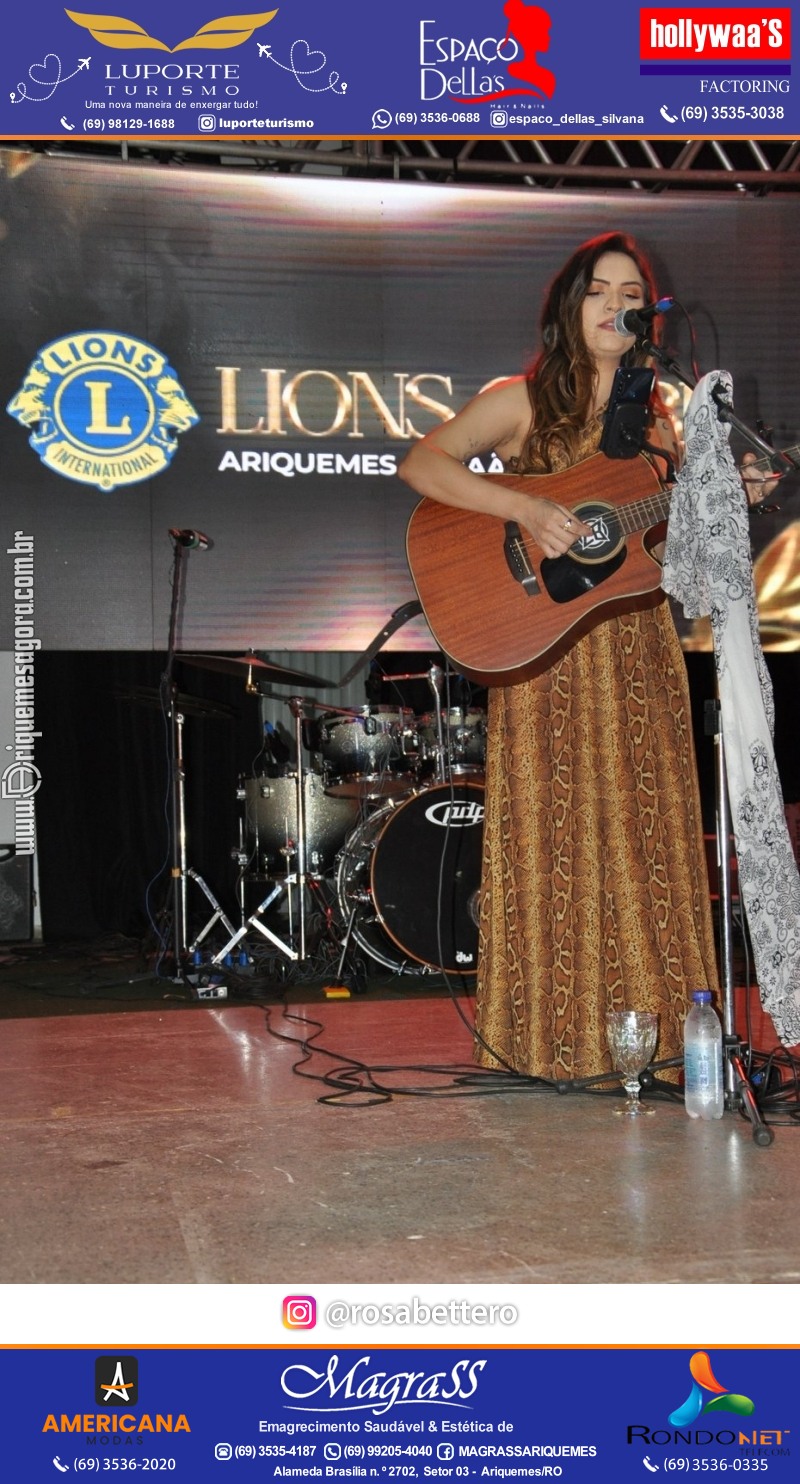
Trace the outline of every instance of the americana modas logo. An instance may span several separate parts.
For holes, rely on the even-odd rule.
[[[169,464],[178,446],[176,435],[198,423],[200,418],[188,399],[173,368],[153,345],[127,335],[95,330],[66,336],[42,348],[25,375],[23,384],[7,406],[8,413],[31,431],[30,443],[48,469],[67,478],[107,491],[159,475]]]
[[[95,1401],[98,1406],[130,1406],[138,1404],[138,1358],[128,1355],[105,1355],[95,1358]]]

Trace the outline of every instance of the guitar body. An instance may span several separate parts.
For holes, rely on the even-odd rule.
[[[641,454],[632,460],[611,460],[599,453],[559,474],[484,476],[491,481],[556,501],[593,526],[593,536],[580,541],[562,558],[547,559],[529,533],[500,517],[461,509],[424,497],[410,517],[406,541],[409,566],[429,627],[441,649],[463,674],[485,685],[510,685],[540,673],[601,620],[616,614],[654,606],[662,600],[660,564],[650,552],[664,538],[668,496],[651,464]]]

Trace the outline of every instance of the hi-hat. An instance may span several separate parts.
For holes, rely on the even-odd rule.
[[[175,660],[209,670],[214,670],[236,675],[246,672],[248,686],[261,679],[281,683],[299,683],[305,686],[327,687],[334,683],[330,680],[325,679],[265,660],[253,652],[237,656],[176,653]]]

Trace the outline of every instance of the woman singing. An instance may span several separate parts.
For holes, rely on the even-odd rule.
[[[678,1056],[692,989],[716,986],[717,972],[685,664],[666,599],[653,607],[602,620],[537,678],[490,692],[476,1022],[483,1041],[518,1072],[551,1080],[589,1077],[612,1069],[603,1026],[607,1012],[628,1007],[659,1014],[658,1058]],[[541,320],[542,349],[528,374],[493,386],[414,446],[401,467],[401,477],[421,495],[519,523],[548,557],[558,557],[590,531],[567,507],[536,494],[536,478],[524,492],[493,483],[465,467],[473,457],[495,451],[507,470],[532,475],[563,471],[595,453],[615,372],[620,365],[644,364],[645,355],[613,326],[616,312],[657,299],[651,268],[635,241],[615,232],[589,241],[574,253],[548,289]],[[672,424],[655,399],[647,439],[677,453]],[[496,1064],[482,1047],[479,1061]]]

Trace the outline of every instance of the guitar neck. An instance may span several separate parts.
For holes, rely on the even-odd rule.
[[[605,521],[609,509],[613,508],[614,521],[622,534],[627,535],[646,530],[665,520],[669,512],[671,488],[660,486],[654,472],[652,488],[645,494],[638,494],[636,467],[629,461],[617,464],[617,473],[625,478],[623,484],[615,490],[603,486],[603,477],[607,472],[608,461],[601,454],[596,456],[560,475],[545,475],[491,474],[485,477],[491,482],[523,490],[527,493],[541,493],[548,497],[562,502],[569,508],[575,509],[588,524]],[[597,459],[602,459],[605,468],[598,468]],[[629,493],[633,498],[624,498]]]
[[[776,460],[779,456],[777,451],[774,457],[765,456],[753,462],[749,467],[768,473],[773,470]],[[796,445],[782,451],[784,457],[788,459],[796,468],[800,466],[800,445]]]
[[[669,512],[671,489],[665,488],[658,492],[617,506],[615,513],[622,532],[628,534],[647,529],[666,519]]]

